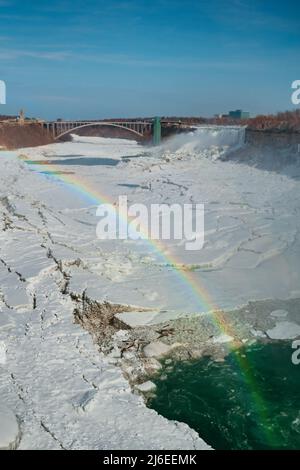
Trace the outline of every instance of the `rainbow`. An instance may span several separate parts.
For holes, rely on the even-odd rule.
[[[172,256],[164,254],[164,247],[161,241],[157,240],[152,240],[148,238],[148,232],[144,231],[145,239],[152,251],[156,253],[162,261],[172,268],[175,275],[179,280],[182,285],[186,287],[189,292],[195,299],[199,305],[199,311],[208,313],[212,322],[221,334],[229,335],[234,340],[227,344],[229,352],[233,354],[237,367],[245,384],[248,388],[251,394],[255,413],[262,426],[262,433],[270,446],[273,447],[277,444],[269,423],[270,421],[266,405],[257,386],[251,365],[245,356],[239,353],[239,348],[243,345],[237,337],[233,328],[229,323],[223,310],[215,304],[209,292],[200,284],[199,279],[195,279],[194,273],[184,269],[180,260],[173,255]],[[103,204],[114,204],[114,201],[104,194],[94,188],[80,177],[71,172],[61,171],[59,165],[53,164],[53,161],[41,160],[31,160],[25,155],[20,155],[19,158],[29,165],[38,165],[48,166],[47,171],[37,171],[38,174],[53,178],[55,181],[64,183],[70,190],[74,191],[92,204],[98,205]],[[119,211],[118,216],[122,219],[128,221],[128,215]]]

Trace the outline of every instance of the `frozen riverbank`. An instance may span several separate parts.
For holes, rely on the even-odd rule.
[[[36,177],[14,153],[1,153],[1,246],[0,279],[1,297],[0,342],[1,346],[0,381],[1,400],[14,412],[20,423],[20,449],[193,449],[208,448],[195,432],[185,425],[168,421],[151,410],[147,409],[141,397],[132,393],[131,389],[120,368],[115,366],[113,360],[100,354],[90,335],[74,322],[73,312],[77,302],[70,297],[69,285],[73,275],[82,274],[82,289],[84,289],[84,272],[94,275],[79,260],[81,250],[87,249],[99,263],[105,262],[98,248],[91,246],[95,230],[88,239],[81,230],[80,209],[72,211],[76,202],[68,191]],[[67,231],[69,212],[73,214],[76,226]],[[57,208],[57,204],[67,205],[68,199],[69,209],[64,216]],[[1,442],[9,442],[10,436],[1,436]],[[47,196],[47,205],[42,199]]]
[[[74,142],[24,150],[20,159],[15,153],[1,153],[1,310],[1,339],[5,353],[0,367],[1,379],[1,395],[21,420],[21,448],[195,448],[206,446],[188,426],[169,422],[146,408],[141,397],[132,394],[129,384],[117,366],[118,351],[108,357],[99,353],[91,338],[79,324],[74,324],[73,313],[85,297],[102,305],[107,302],[118,306],[119,317],[122,322],[122,306],[139,324],[158,323],[179,316],[210,311],[214,307],[232,309],[253,299],[299,298],[299,182],[285,176],[219,160],[226,150],[223,144],[198,148],[197,143],[183,142],[169,150],[165,148],[155,153],[132,142],[106,139],[89,139],[81,137]],[[101,241],[96,238],[96,206],[105,200],[116,202],[120,194],[128,195],[129,202],[156,203],[205,203],[205,248],[198,252],[187,252],[181,242],[166,243],[158,252],[146,242],[120,241]],[[178,266],[171,266],[169,259],[176,258]]]

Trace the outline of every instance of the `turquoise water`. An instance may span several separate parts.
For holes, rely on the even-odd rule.
[[[197,431],[202,438],[215,449],[300,449],[300,365],[294,366],[291,360],[293,351],[289,342],[283,343],[261,344],[239,350],[240,355],[238,361],[235,353],[231,353],[222,364],[207,358],[190,362],[175,362],[171,371],[169,365],[164,363],[163,372],[155,381],[157,388],[156,397],[151,399],[148,405],[167,418],[184,422]]]

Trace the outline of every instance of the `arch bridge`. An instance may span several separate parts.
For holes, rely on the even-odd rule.
[[[152,134],[153,121],[96,121],[59,121],[44,122],[43,126],[52,136],[56,141],[63,136],[71,133],[77,129],[93,126],[108,126],[125,129],[130,132],[140,137],[144,137]]]

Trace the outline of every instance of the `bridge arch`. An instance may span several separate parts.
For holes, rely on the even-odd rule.
[[[63,136],[71,133],[79,129],[87,127],[98,126],[107,126],[114,127],[127,130],[128,131],[140,137],[144,137],[144,134],[132,128],[128,127],[124,124],[125,125],[115,123],[107,122],[91,122],[79,125],[78,125],[66,130],[63,130],[63,132],[57,134],[53,139],[57,140]],[[133,125],[136,123],[132,123]]]

